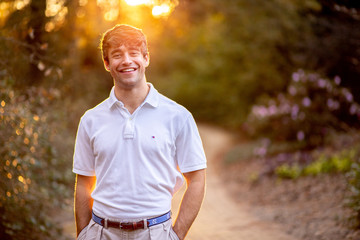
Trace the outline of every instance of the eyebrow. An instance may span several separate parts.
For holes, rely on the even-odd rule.
[[[141,52],[141,49],[137,47],[130,47],[129,46],[128,51],[134,51]],[[117,49],[112,50],[110,53],[111,55],[114,54],[118,53],[122,53],[123,51],[117,48]]]
[[[120,53],[124,51],[117,49],[115,49],[111,51],[110,54]]]

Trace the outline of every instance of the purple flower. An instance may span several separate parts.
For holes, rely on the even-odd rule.
[[[271,105],[268,109],[268,112],[270,116],[273,115],[275,115],[277,112],[277,107],[275,105]]]
[[[341,81],[341,78],[339,76],[335,76],[334,81],[336,85],[340,85]]]
[[[337,110],[340,106],[339,102],[330,98],[327,100],[327,105],[330,110]]]
[[[353,96],[347,89],[343,89],[342,92],[342,93],[345,97],[348,102],[352,102],[353,100]]]
[[[304,140],[305,136],[304,132],[302,131],[298,131],[297,133],[297,137],[298,141],[300,141]]]
[[[306,97],[302,99],[302,105],[305,107],[309,107],[311,104],[311,99],[307,97]]]
[[[258,117],[262,118],[267,116],[268,115],[268,111],[266,107],[262,106],[254,106],[252,109],[253,114]]]
[[[296,120],[298,115],[299,109],[298,105],[294,105],[291,110],[291,116],[293,120]]]
[[[360,110],[357,104],[352,104],[350,107],[349,112],[351,115],[355,115],[358,111],[359,110]]]
[[[288,91],[291,96],[295,96],[297,92],[296,88],[293,86],[289,86]]]
[[[326,86],[326,80],[322,79],[319,79],[318,82],[318,87],[321,88],[325,88]]]
[[[299,82],[300,78],[300,74],[297,72],[296,72],[292,74],[292,78],[294,82]]]

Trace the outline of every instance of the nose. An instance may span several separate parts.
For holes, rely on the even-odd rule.
[[[127,65],[131,64],[131,59],[128,53],[125,53],[123,56],[122,63],[123,65]]]

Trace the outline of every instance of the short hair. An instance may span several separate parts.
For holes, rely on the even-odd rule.
[[[102,36],[100,44],[100,47],[102,54],[103,61],[109,62],[108,56],[108,52],[109,48],[114,47],[121,46],[123,45],[128,47],[132,47],[134,46],[140,48],[141,53],[145,56],[148,55],[147,39],[145,35],[142,30],[132,26],[124,24],[118,24],[113,27],[105,32]]]

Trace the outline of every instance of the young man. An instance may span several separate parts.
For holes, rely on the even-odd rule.
[[[113,78],[114,84],[109,97],[93,109],[87,111],[80,120],[75,146],[73,172],[76,173],[75,198],[75,214],[78,239],[128,239],[153,240],[184,239],[198,213],[204,196],[206,160],[198,130],[191,114],[184,108],[157,92],[153,85],[146,82],[145,71],[149,64],[149,57],[145,35],[139,29],[126,25],[118,25],[104,33],[101,43],[104,65]],[[174,226],[170,217],[171,200],[173,195],[183,184],[183,176],[186,180],[187,186]]]

